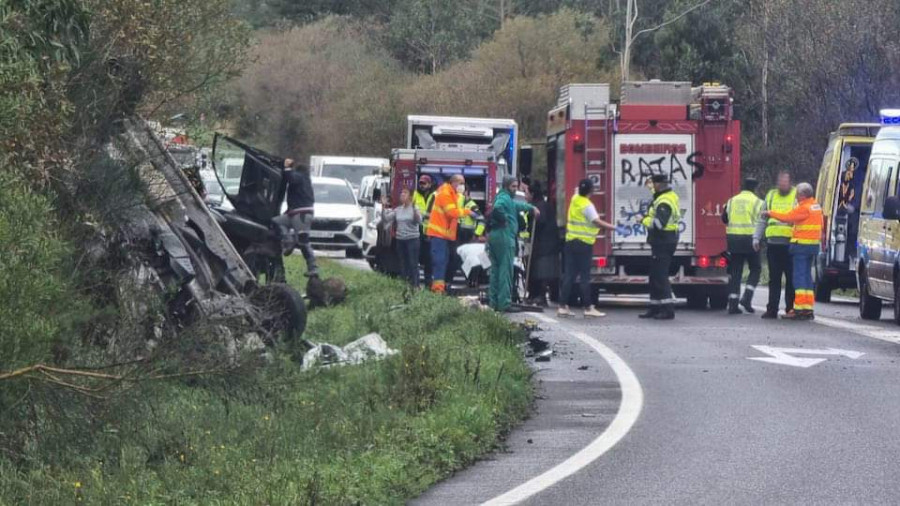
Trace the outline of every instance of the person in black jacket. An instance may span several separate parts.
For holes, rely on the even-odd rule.
[[[532,195],[532,203],[540,212],[540,218],[535,221],[533,247],[529,264],[529,285],[528,290],[530,302],[535,305],[547,307],[546,297],[548,289],[553,281],[559,279],[559,256],[561,251],[559,231],[556,221],[556,213],[555,206],[544,197],[543,190],[539,182],[533,182],[529,188]]]
[[[290,159],[285,159],[283,176],[287,183],[287,210],[284,214],[273,219],[276,224],[280,226],[284,237],[291,237],[290,228],[297,237],[285,248],[285,255],[289,254],[295,246],[299,247],[307,265],[307,276],[312,277],[318,276],[318,268],[316,264],[314,252],[310,244],[309,236],[314,216],[314,206],[315,200],[309,168]]]
[[[651,318],[661,320],[674,319],[674,300],[669,277],[670,273],[670,265],[679,240],[678,225],[680,217],[680,205],[678,197],[671,188],[668,176],[655,174],[650,180],[654,194],[648,213],[641,221],[647,230],[647,241],[651,248],[652,259],[649,274],[650,296],[650,309],[645,313],[638,316],[642,319]]]

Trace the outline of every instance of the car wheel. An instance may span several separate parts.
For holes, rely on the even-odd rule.
[[[307,310],[302,296],[291,286],[281,283],[268,283],[257,288],[251,295],[251,301],[260,310],[262,325],[268,333],[268,344],[273,344],[278,338],[288,341],[300,338],[304,332],[307,320]]]
[[[894,289],[893,314],[894,322],[900,326],[900,282],[897,281],[897,276],[895,276]]]
[[[865,271],[859,273],[859,311],[861,319],[872,320],[880,320],[882,309],[882,301],[870,294],[867,277]]]

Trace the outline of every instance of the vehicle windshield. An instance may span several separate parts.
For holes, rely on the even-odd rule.
[[[315,202],[323,204],[344,204],[355,205],[356,203],[353,193],[350,188],[344,185],[332,184],[314,184],[314,188]]]
[[[364,176],[371,175],[379,170],[379,166],[362,165],[325,164],[322,170],[322,176],[327,177],[347,180],[352,185],[358,188]]]

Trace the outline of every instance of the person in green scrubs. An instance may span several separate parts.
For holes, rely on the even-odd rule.
[[[514,196],[518,188],[518,182],[516,178],[507,175],[502,182],[501,189],[495,198],[489,220],[489,232],[487,242],[488,254],[491,263],[489,293],[489,304],[492,309],[502,312],[510,311],[511,305],[511,299],[514,270],[514,260],[516,256],[516,236],[518,232],[518,216],[520,212],[532,212],[536,220],[540,213],[535,207],[527,203],[515,201]]]

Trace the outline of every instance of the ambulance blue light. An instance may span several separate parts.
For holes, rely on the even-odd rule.
[[[880,112],[882,124],[887,125],[900,125],[900,109],[885,109]]]

